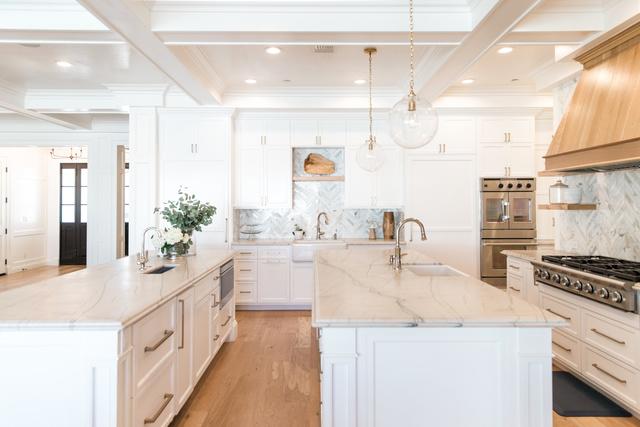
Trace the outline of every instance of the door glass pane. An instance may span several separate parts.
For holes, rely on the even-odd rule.
[[[124,208],[124,222],[129,222],[129,212],[130,208],[129,205],[125,205]]]
[[[88,180],[87,171],[89,171],[85,168],[84,168],[80,170],[81,180],[81,186],[87,186],[88,184]]]
[[[75,186],[75,169],[66,169],[66,168],[61,170],[62,180],[61,178],[62,186]]]
[[[531,222],[532,218],[531,199],[528,197],[513,197],[511,203],[510,210],[511,208],[511,215],[512,221],[517,222]]]
[[[62,187],[61,190],[61,203],[67,205],[71,205],[75,204],[75,188],[73,187]]]
[[[88,187],[81,187],[81,201],[80,203],[85,205],[89,202],[87,202],[87,197]]]
[[[80,210],[81,217],[80,220],[82,223],[86,223],[87,221],[87,205],[81,205]]]
[[[66,223],[74,223],[75,221],[75,205],[62,205],[61,208],[61,222]]]
[[[503,208],[503,200],[500,198],[486,198],[485,201],[485,222],[502,222]]]

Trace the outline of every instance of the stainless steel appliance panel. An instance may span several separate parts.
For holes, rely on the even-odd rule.
[[[233,259],[224,264],[220,268],[220,279],[221,301],[221,306],[223,306],[233,298],[234,292],[234,268]]]
[[[481,243],[481,275],[483,279],[488,278],[502,278],[506,277],[507,267],[507,257],[500,252],[505,250],[528,250],[537,248],[537,243],[533,240],[523,240],[519,239],[515,240],[509,239],[483,239]]]

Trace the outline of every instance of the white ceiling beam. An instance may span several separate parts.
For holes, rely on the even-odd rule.
[[[41,1],[9,0],[3,0],[0,4],[0,29],[17,30],[48,31],[109,31],[102,23],[74,0]]]
[[[113,31],[117,33],[151,62],[179,87],[199,104],[203,105],[220,103],[222,94],[213,92],[200,81],[192,75],[190,71],[170,50],[156,35],[151,32],[145,24],[145,19],[139,16],[140,5],[132,5],[128,0],[115,0],[111,1],[97,0],[77,0],[102,22]]]
[[[0,43],[7,44],[23,43],[28,44],[123,44],[125,43],[120,36],[108,30],[104,31],[86,31],[64,30],[55,31],[53,30],[43,30],[39,31],[27,30],[4,30],[0,29]]]
[[[562,62],[556,62],[538,71],[532,76],[536,86],[536,90],[540,92],[547,92],[559,85],[569,80],[577,77],[582,72],[582,65],[575,61],[566,61]]]
[[[449,55],[446,62],[435,69],[429,70],[429,74],[425,73],[417,77],[416,82],[417,93],[422,97],[432,101],[438,97],[490,48],[494,45],[506,34],[528,13],[542,1],[540,0],[521,0],[515,1],[501,0],[459,45]]]
[[[595,33],[592,31],[566,31],[562,32],[552,31],[537,31],[533,32],[511,32],[503,37],[498,44],[503,45],[509,45],[513,46],[518,45],[580,45]]]

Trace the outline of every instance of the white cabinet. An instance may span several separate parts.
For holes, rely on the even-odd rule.
[[[289,303],[289,286],[290,272],[289,259],[282,259],[268,258],[258,260],[258,302],[261,304],[285,304]]]
[[[404,178],[403,152],[401,148],[392,146],[379,146],[385,159],[381,168],[374,172],[365,171],[359,166],[356,159],[358,147],[346,147],[345,152],[345,208],[397,208],[403,206],[404,200],[402,191]]]
[[[160,201],[177,200],[179,188],[195,196],[201,201],[210,203],[218,208],[211,225],[205,226],[197,238],[201,244],[218,244],[227,242],[228,231],[229,148],[231,123],[230,119],[208,114],[174,111],[163,111],[159,117]]]
[[[311,147],[315,146],[334,147],[341,147],[345,145],[346,141],[346,120],[342,119],[319,119],[321,120],[302,118],[296,118],[291,121],[291,142],[293,147]]]
[[[460,116],[440,116],[439,119],[438,129],[432,141],[428,144],[422,147],[409,151],[413,153],[450,154],[470,154],[476,152],[476,121],[474,117]]]
[[[499,117],[483,117],[478,120],[478,142],[481,143],[509,142],[514,143],[533,143],[535,140],[535,118],[532,116],[501,116]]]
[[[291,279],[290,290],[291,302],[294,304],[311,304],[313,295],[314,283],[314,267],[312,262],[293,262],[291,265]]]
[[[236,150],[236,161],[235,182],[236,190],[235,207],[247,209],[266,208],[291,208],[292,204],[292,152],[290,147],[280,146],[260,145],[256,146],[238,146]]]
[[[262,118],[239,118],[236,122],[236,140],[238,145],[245,146],[255,146],[262,145],[291,147],[291,142],[290,138],[291,128],[290,119],[270,118],[266,119]]]
[[[479,163],[479,173],[481,177],[500,176],[535,176],[534,144],[535,140],[535,122],[534,117],[525,116],[523,117],[491,117],[478,119]]]
[[[179,410],[187,400],[193,389],[192,361],[193,355],[193,325],[194,303],[194,289],[192,288],[180,294],[177,298],[177,321],[178,325],[177,330],[176,389],[176,400],[177,410]]]
[[[211,334],[210,328],[211,324],[211,302],[210,295],[209,293],[199,301],[195,301],[193,327],[194,340],[193,345],[193,383],[195,384],[202,375],[206,369],[210,360],[211,352],[211,342],[210,338]]]
[[[418,228],[409,224],[405,230],[405,237],[411,245],[419,245],[427,254],[440,261],[474,276],[478,274],[478,248],[477,211],[478,183],[475,171],[474,156],[446,156],[415,154],[408,154],[406,162],[406,205],[405,216],[419,218],[424,224],[427,231],[428,241],[421,241]]]

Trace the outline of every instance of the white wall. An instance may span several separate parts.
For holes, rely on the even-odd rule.
[[[9,273],[44,265],[47,259],[47,215],[48,211],[47,200],[47,150],[35,147],[25,147],[21,148],[0,148],[0,157],[8,168],[7,179],[7,222],[6,226],[8,230],[6,247],[7,269]]]

